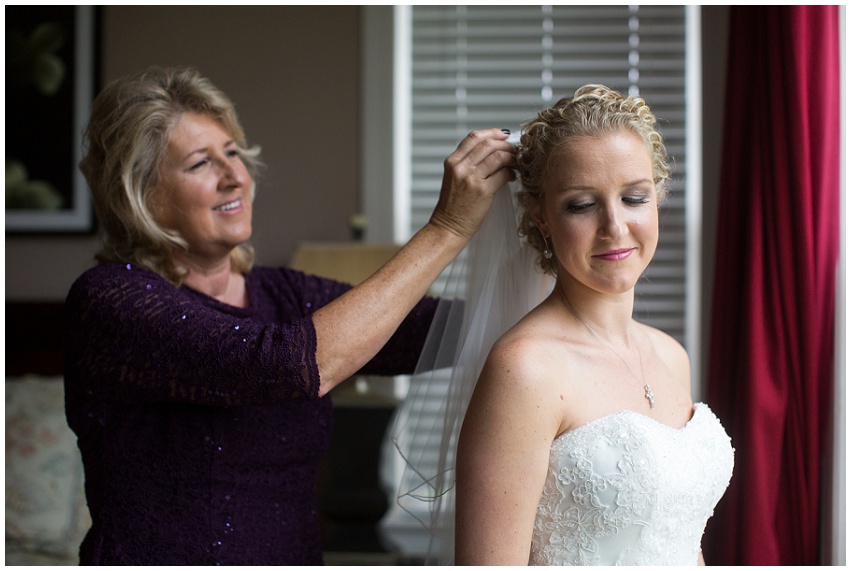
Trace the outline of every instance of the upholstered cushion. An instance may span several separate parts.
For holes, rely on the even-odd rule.
[[[65,419],[63,383],[61,377],[24,377],[6,380],[6,459],[5,470],[6,492],[6,564],[25,564],[29,562],[76,563],[79,545],[89,525],[83,490],[83,470],[75,436],[68,427]]]

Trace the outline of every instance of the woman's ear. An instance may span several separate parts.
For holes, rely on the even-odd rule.
[[[539,212],[531,215],[531,219],[537,227],[540,233],[541,233],[545,240],[549,238],[550,234],[547,224]]]
[[[161,226],[165,227],[172,223],[169,219],[170,210],[168,207],[168,200],[167,191],[159,184],[147,188],[143,197],[144,204],[154,221]]]
[[[155,187],[150,187],[145,189],[142,201],[152,216],[158,220],[162,214],[163,210],[163,201],[162,194],[159,188]]]

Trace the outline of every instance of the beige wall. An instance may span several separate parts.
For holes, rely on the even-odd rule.
[[[250,141],[261,145],[268,170],[259,185],[255,211],[254,238],[259,264],[280,265],[288,261],[298,240],[340,240],[348,238],[347,218],[358,209],[360,28],[361,8],[356,6],[295,7],[154,6],[132,7],[109,6],[102,8],[102,79],[106,82],[151,64],[187,64],[196,66],[234,99]],[[76,276],[91,265],[98,241],[91,236],[33,237],[6,236],[6,300],[61,300]],[[711,294],[716,197],[719,188],[718,169],[728,7],[703,7],[704,211],[703,270],[704,324]]]
[[[181,7],[132,7],[110,6],[102,8],[101,69],[104,83],[152,64],[170,65],[185,64],[196,66],[234,100],[250,142],[261,145],[268,168],[259,183],[254,216],[254,239],[258,263],[277,266],[287,262],[298,240],[342,240],[348,237],[347,217],[358,210],[359,68],[360,8],[356,6],[314,7],[235,7],[203,6]],[[75,277],[92,264],[98,240],[93,237],[6,236],[6,300],[62,300]]]

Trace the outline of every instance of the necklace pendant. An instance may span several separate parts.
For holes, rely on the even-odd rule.
[[[651,390],[648,384],[644,386],[645,392],[645,397],[648,401],[650,405],[650,408],[654,408],[655,406],[654,398],[654,394]]]

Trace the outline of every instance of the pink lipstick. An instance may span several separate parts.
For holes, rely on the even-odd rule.
[[[631,255],[635,248],[628,248],[626,249],[619,249],[606,252],[601,254],[595,255],[593,257],[609,261],[620,261],[625,259]]]

